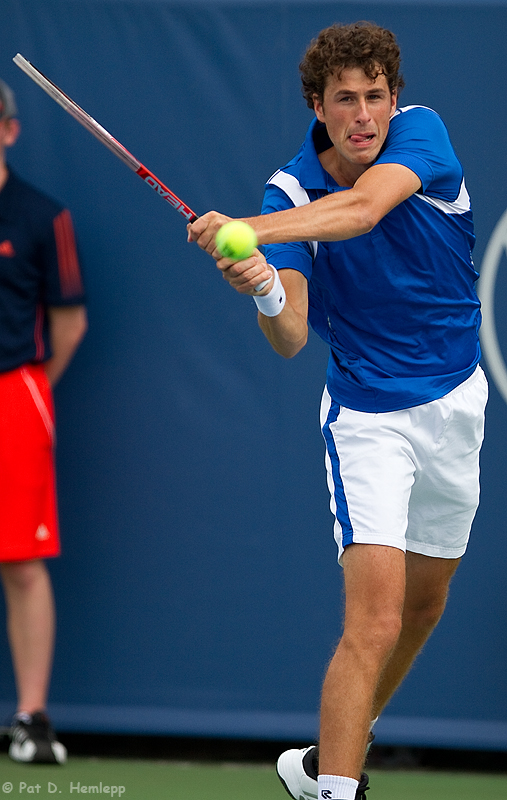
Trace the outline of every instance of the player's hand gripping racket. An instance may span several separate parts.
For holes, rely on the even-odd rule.
[[[115,154],[125,164],[137,174],[190,223],[194,222],[199,217],[164,184],[105,129],[32,64],[19,53],[13,59],[14,63],[21,69],[52,98],[59,104],[84,127]],[[269,281],[264,281],[256,287],[256,291],[260,291]]]

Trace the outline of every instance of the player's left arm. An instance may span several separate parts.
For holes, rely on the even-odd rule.
[[[421,188],[421,181],[414,171],[403,165],[394,163],[373,165],[361,175],[352,188],[345,191],[333,193],[306,205],[256,217],[246,220],[255,230],[260,244],[310,240],[325,241],[333,241],[349,239],[369,232],[388,213],[395,207],[407,199]]]
[[[331,194],[302,206],[244,219],[256,232],[259,244],[272,244],[296,241],[334,241],[352,238],[368,232],[391,210],[420,189],[421,181],[414,171],[403,165],[394,163],[373,165],[361,175],[351,189]],[[201,248],[210,253],[214,251],[214,239],[218,230],[227,218],[217,212],[212,211],[202,216],[189,227],[189,237],[197,242]]]
[[[46,361],[44,365],[49,382],[53,387],[65,371],[87,330],[87,313],[84,305],[72,305],[68,306],[50,306],[47,310],[52,356]]]

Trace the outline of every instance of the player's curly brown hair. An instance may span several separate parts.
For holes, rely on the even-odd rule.
[[[348,25],[335,24],[323,30],[310,44],[300,64],[300,70],[302,82],[302,91],[309,108],[314,108],[314,95],[322,100],[327,80],[330,75],[339,73],[346,67],[361,67],[367,76],[373,80],[381,73],[385,74],[391,93],[399,92],[405,84],[400,71],[400,50],[394,35],[390,30],[381,27],[371,22],[361,21]]]

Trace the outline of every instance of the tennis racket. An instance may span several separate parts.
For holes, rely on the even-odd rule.
[[[149,170],[140,162],[119,142],[104,128],[23,56],[18,53],[13,59],[14,63],[21,69],[38,85],[94,136],[110,150],[127,166],[139,176],[190,223],[194,222],[198,217],[192,210]]]
[[[140,162],[102,126],[41,72],[28,60],[19,53],[13,58],[14,63],[75,119],[112,152],[154,190],[190,223],[194,222],[199,217],[190,208],[149,170]],[[260,292],[269,281],[264,281],[254,288]]]

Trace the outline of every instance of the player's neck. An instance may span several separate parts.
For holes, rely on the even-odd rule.
[[[6,165],[5,162],[0,161],[0,191],[2,190],[7,180],[8,176],[8,170]]]
[[[334,147],[332,147],[318,155],[319,159],[322,166],[333,178],[339,186],[346,187],[352,187],[368,166],[352,164],[344,159],[339,159]]]

